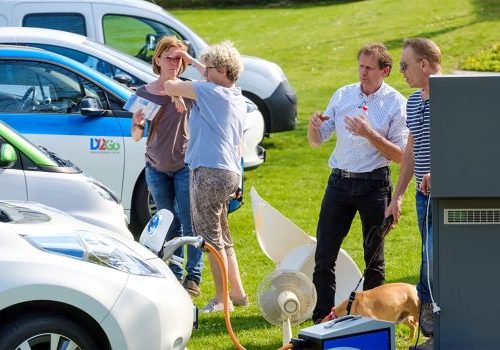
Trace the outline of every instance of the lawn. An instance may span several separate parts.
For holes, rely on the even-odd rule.
[[[272,135],[264,141],[268,156],[265,165],[245,173],[245,192],[247,204],[229,217],[244,283],[252,301],[250,307],[236,310],[232,315],[232,324],[239,340],[248,349],[278,349],[281,345],[281,329],[267,323],[260,315],[256,302],[256,291],[261,280],[274,269],[273,264],[261,251],[256,241],[248,191],[254,185],[261,196],[309,234],[314,236],[321,199],[329,173],[327,160],[334,146],[334,139],[318,149],[311,149],[307,143],[306,134],[308,118],[313,111],[324,109],[332,93],[341,86],[357,80],[356,51],[366,42],[382,41],[389,47],[397,66],[404,38],[421,36],[432,38],[443,50],[443,73],[449,73],[458,68],[463,58],[497,42],[500,29],[500,2],[493,0],[453,0],[431,1],[399,0],[373,0],[352,2],[327,2],[291,7],[222,9],[212,10],[176,10],[171,12],[210,43],[216,43],[225,39],[232,40],[242,53],[261,57],[277,63],[282,67],[297,93],[299,102],[299,122],[296,130]],[[403,281],[416,283],[418,277],[420,240],[416,225],[414,206],[414,182],[405,198],[402,221],[386,239],[387,282]],[[232,349],[232,344],[226,333],[222,315],[200,315],[200,328],[193,333],[189,346],[190,350],[205,349]],[[363,271],[360,224],[357,218],[343,246]],[[209,271],[205,268],[202,286],[203,294],[194,301],[201,308],[214,293]],[[401,74],[395,69],[386,81],[407,96],[413,91],[406,86]],[[406,346],[407,328],[397,326],[397,345],[401,350]],[[397,181],[399,168],[396,164],[392,169],[393,181]],[[311,325],[310,321],[294,328],[294,335],[301,328]]]

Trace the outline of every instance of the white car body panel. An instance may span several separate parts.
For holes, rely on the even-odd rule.
[[[27,199],[27,193],[26,182],[23,170],[13,169],[4,169],[0,168],[1,189],[0,196],[1,199],[23,200],[26,201]]]
[[[132,239],[134,238],[128,229],[125,213],[121,205],[102,198],[96,193],[89,188],[88,177],[82,174],[47,173],[36,171],[25,171],[26,178],[28,201],[40,202],[51,207],[57,208],[71,214],[75,218],[120,234],[125,237]]]
[[[46,171],[32,165],[24,164],[23,168],[0,168],[0,180],[2,189],[0,193],[0,200],[18,200],[39,202],[66,212],[81,220],[112,231],[118,233],[124,237],[132,239],[133,237],[127,226],[128,221],[122,205],[111,199],[102,197],[96,190],[96,181],[71,167],[56,166],[56,170],[62,171]],[[7,132],[1,131],[0,135],[20,153],[24,151],[18,148],[25,139],[12,130],[12,136]],[[54,145],[63,145],[65,150],[71,151],[71,144],[54,137],[48,141],[55,141]],[[36,151],[43,154],[35,145],[31,145],[26,151]],[[31,154],[27,153],[23,155],[28,158]],[[0,125],[4,131],[6,125]],[[32,135],[35,140],[37,135]],[[18,159],[18,164],[23,162]]]
[[[2,282],[0,286],[0,311],[26,302],[51,301],[71,305],[90,315],[100,326],[106,335],[113,349],[183,349],[191,336],[193,321],[193,306],[190,297],[165,264],[148,250],[135,241],[118,237],[109,231],[77,220],[64,213],[37,203],[31,203],[9,201],[10,204],[29,208],[50,216],[51,221],[33,224],[17,223],[0,223],[0,271],[2,271]],[[45,252],[36,248],[20,236],[24,234],[53,236],[76,230],[85,230],[104,235],[111,235],[159,268],[165,277],[139,276],[57,254]]]

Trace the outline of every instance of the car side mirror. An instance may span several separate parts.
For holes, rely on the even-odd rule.
[[[130,87],[131,84],[133,79],[132,78],[132,77],[126,74],[117,74],[112,78],[116,81],[128,87]]]
[[[105,112],[102,107],[100,101],[94,97],[91,97],[87,96],[82,99],[81,104],[81,113],[84,115],[92,116],[105,114]]]
[[[13,146],[9,144],[5,143],[0,147],[0,167],[5,168],[11,168],[17,161],[17,154]]]

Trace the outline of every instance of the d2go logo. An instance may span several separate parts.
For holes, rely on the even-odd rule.
[[[120,148],[120,144],[109,139],[108,140],[104,138],[90,138],[90,151],[97,152],[117,152]]]

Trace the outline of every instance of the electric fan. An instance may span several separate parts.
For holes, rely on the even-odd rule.
[[[257,300],[262,316],[269,322],[275,325],[279,325],[283,327],[283,345],[288,344],[292,336],[291,325],[302,323],[311,316],[316,303],[316,290],[311,280],[304,274],[298,271],[279,269],[266,276],[259,286],[257,293]]]

